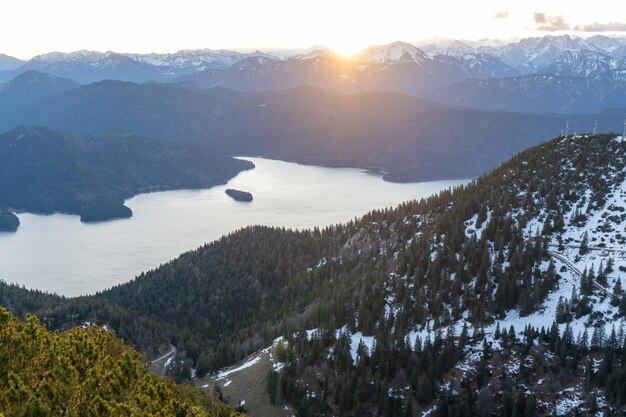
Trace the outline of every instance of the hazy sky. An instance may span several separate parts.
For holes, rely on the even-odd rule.
[[[360,0],[233,0],[211,1],[189,0],[6,0],[0,5],[0,52],[23,58],[50,51],[65,52],[82,49],[125,52],[170,52],[182,49],[209,48],[295,48],[325,45],[344,53],[354,52],[364,46],[402,40],[410,42],[432,37],[449,37],[470,39],[523,37],[551,33],[555,34],[570,33],[583,36],[597,33],[626,35],[626,7],[618,0],[487,0],[461,1],[441,0],[419,1],[391,0],[378,1]]]

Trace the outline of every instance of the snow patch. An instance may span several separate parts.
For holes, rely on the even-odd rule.
[[[240,366],[236,368],[220,372],[217,376],[218,379],[223,379],[227,377],[229,375],[240,371],[244,369],[246,369],[255,365],[260,361],[261,357],[259,356],[255,356],[255,357],[250,359],[246,362]]]

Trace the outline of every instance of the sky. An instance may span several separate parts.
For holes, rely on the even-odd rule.
[[[469,1],[433,0],[427,1],[387,0],[381,1],[359,0],[175,0],[9,0],[0,5],[0,52],[24,59],[43,53],[53,51],[68,52],[82,49],[123,52],[172,52],[182,49],[244,49],[306,48],[313,46],[326,46],[347,55],[369,45],[390,43],[398,40],[413,42],[436,37],[476,40],[487,38],[506,39],[565,33],[583,36],[595,34],[626,35],[626,7],[618,0],[479,0]]]

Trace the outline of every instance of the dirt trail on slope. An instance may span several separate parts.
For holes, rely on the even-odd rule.
[[[235,407],[245,400],[245,409],[250,417],[290,417],[296,414],[289,409],[270,404],[269,396],[266,390],[267,384],[267,376],[272,365],[270,361],[270,354],[267,350],[251,355],[239,364],[232,367],[233,370],[239,365],[250,361],[259,356],[260,360],[251,366],[229,374],[223,378],[217,378],[217,375],[207,376],[203,378],[194,380],[196,386],[204,387],[210,390],[216,384],[221,388],[225,401],[230,405]]]

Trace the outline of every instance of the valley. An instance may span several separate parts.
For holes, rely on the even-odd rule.
[[[15,234],[0,233],[0,279],[28,287],[69,296],[92,294],[125,282],[186,252],[247,226],[260,225],[301,229],[317,227],[321,228],[360,216],[372,209],[393,206],[412,198],[425,198],[446,188],[463,184],[469,180],[398,184],[383,181],[381,176],[350,168],[325,168],[257,158],[244,158],[247,164],[256,168],[241,172],[226,184],[204,189],[145,193],[126,200],[123,204],[133,212],[133,218],[87,224],[75,215],[18,213],[21,225]],[[238,203],[224,193],[230,187],[251,191],[255,201],[245,204]]]
[[[352,223],[302,232],[268,228],[247,228],[188,254],[129,283],[91,297],[65,300],[9,286],[2,286],[2,303],[22,312],[34,309],[53,327],[67,326],[70,311],[84,311],[70,321],[101,320],[141,350],[173,341],[183,354],[169,373],[175,377],[193,364],[199,377],[268,347],[277,337],[284,336],[282,367],[274,377],[281,394],[274,400],[313,413],[343,413],[341,407],[377,408],[374,395],[380,384],[389,395],[387,405],[393,415],[409,407],[426,412],[434,400],[436,409],[462,406],[469,385],[481,391],[501,389],[513,408],[530,406],[543,412],[591,407],[589,394],[602,409],[621,402],[619,392],[614,390],[623,368],[618,364],[602,377],[598,370],[564,373],[571,364],[565,359],[572,351],[583,369],[592,357],[612,354],[605,349],[619,349],[624,327],[624,293],[610,271],[626,267],[621,252],[589,250],[580,254],[581,248],[546,249],[564,236],[566,245],[590,246],[622,238],[623,219],[612,216],[624,182],[624,143],[613,136],[582,136],[558,138],[520,154],[485,178],[425,200],[405,203],[394,209],[375,211]],[[537,387],[559,374],[574,388],[557,398]],[[335,384],[349,391],[355,382],[363,396],[338,398],[344,390],[325,391]],[[616,295],[611,298],[592,284],[595,279]],[[498,377],[500,366],[513,366],[504,379]],[[518,387],[533,386],[533,398],[527,397]],[[363,377],[374,378],[374,386],[362,385],[357,382]],[[451,385],[458,394],[441,397]],[[567,265],[587,270],[580,276]],[[539,355],[528,346],[540,346],[543,353]],[[277,393],[270,384],[270,398]],[[395,368],[379,368],[383,362]]]

